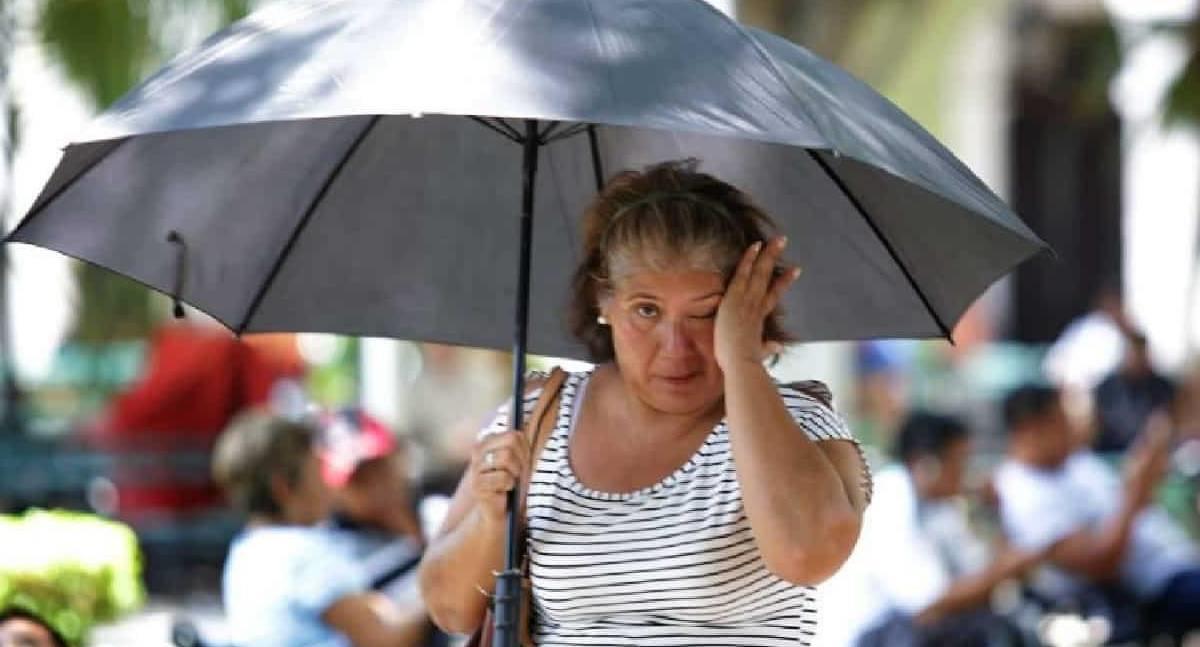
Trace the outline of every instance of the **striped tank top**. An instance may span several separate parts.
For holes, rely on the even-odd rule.
[[[556,423],[537,464],[528,493],[527,543],[534,594],[534,639],[540,647],[603,645],[638,646],[808,646],[816,621],[812,588],[791,584],[770,574],[758,552],[741,499],[726,423],[714,427],[697,452],[671,475],[655,485],[632,493],[606,493],[587,488],[576,479],[568,459],[568,442],[591,372],[571,373],[564,383]],[[798,424],[813,440],[853,439],[843,421],[827,405],[800,390],[780,385],[780,394]],[[485,432],[506,430],[506,415],[502,412]],[[526,414],[531,411],[539,394],[535,390],[525,399]],[[869,487],[869,475],[864,475],[864,487]]]

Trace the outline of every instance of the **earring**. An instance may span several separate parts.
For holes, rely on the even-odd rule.
[[[596,323],[602,326],[607,326],[609,323],[607,319],[604,315],[598,315],[596,318]]]

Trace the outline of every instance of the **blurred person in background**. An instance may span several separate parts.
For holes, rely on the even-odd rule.
[[[875,478],[875,500],[866,513],[861,541],[839,577],[837,597],[847,636],[825,631],[821,645],[845,644],[866,647],[897,645],[1020,645],[1025,641],[1015,623],[990,610],[991,597],[1002,584],[1021,577],[1044,557],[1044,551],[1001,550],[995,555],[970,526],[963,499],[964,483],[972,448],[968,428],[958,419],[925,412],[914,412],[903,421],[895,438],[893,453],[897,463],[880,471]]]
[[[908,375],[914,361],[913,345],[906,341],[886,340],[870,340],[859,343],[856,348],[855,364],[857,380],[855,429],[865,443],[883,447],[890,446],[892,442],[891,434],[897,429],[905,414],[905,404],[909,399]]]
[[[408,399],[410,413],[405,425],[412,432],[415,448],[420,450],[421,494],[451,496],[470,458],[478,429],[493,413],[495,401],[502,401],[511,385],[511,365],[507,355],[487,350],[467,348],[424,342],[421,346],[421,372],[409,389]]]
[[[48,623],[34,613],[18,608],[11,608],[0,611],[0,647],[68,647],[68,643],[62,635]]]
[[[1015,546],[1028,551],[1047,551],[1052,567],[1037,584],[1040,591],[1052,599],[1085,599],[1093,594],[1101,596],[1112,614],[1115,634],[1125,636],[1121,607],[1129,602],[1135,607],[1133,631],[1145,638],[1165,633],[1179,637],[1200,627],[1200,553],[1185,533],[1152,499],[1166,469],[1170,442],[1169,423],[1164,415],[1154,414],[1127,456],[1123,481],[1103,460],[1074,445],[1059,391],[1051,387],[1032,385],[1019,388],[1006,397],[1003,414],[1009,431],[1007,456],[994,477],[1004,530]]]
[[[1089,392],[1107,375],[1117,368],[1123,356],[1126,331],[1132,326],[1125,312],[1119,279],[1115,278],[1105,283],[1094,296],[1091,310],[1069,323],[1048,350],[1043,365],[1045,373],[1052,382],[1067,390]]]
[[[187,321],[169,323],[154,331],[139,379],[121,392],[84,431],[87,444],[118,457],[110,477],[116,487],[115,510],[101,510],[133,523],[221,507],[220,494],[210,480],[193,478],[172,461],[183,451],[209,452],[218,434],[244,408],[267,405],[281,386],[297,380],[305,371],[289,335],[255,335],[243,340],[198,315]],[[147,453],[156,457],[158,470],[149,471],[136,458]]]
[[[417,584],[416,569],[424,549],[426,538],[413,494],[409,470],[410,458],[406,445],[385,425],[359,408],[346,408],[329,415],[323,422],[320,446],[323,479],[335,492],[335,509],[329,529],[367,574],[370,589],[382,592],[404,608],[423,607]],[[442,644],[446,637],[430,625],[429,640],[424,644]]]
[[[1130,446],[1153,412],[1167,408],[1174,400],[1175,388],[1172,382],[1155,371],[1150,358],[1147,338],[1139,332],[1129,330],[1125,336],[1125,348],[1123,361],[1119,368],[1101,381],[1094,391],[1097,433],[1094,443],[1097,452],[1123,452]]]
[[[1118,369],[1125,352],[1125,335],[1134,328],[1125,310],[1119,277],[1112,277],[1103,283],[1093,296],[1091,309],[1068,324],[1048,350],[1042,364],[1044,375],[1061,391],[1062,399],[1076,442],[1090,444],[1094,441],[1096,413],[1093,393],[1098,384],[1106,377]]]
[[[318,526],[332,514],[333,495],[323,479],[316,445],[317,431],[308,425],[257,411],[241,414],[218,440],[213,463],[214,476],[234,506],[247,515],[247,526],[233,541],[224,571],[223,597],[233,643],[240,647],[363,646],[421,646],[426,636],[427,619],[421,606],[402,607],[382,594],[370,591],[370,576],[328,529]]]

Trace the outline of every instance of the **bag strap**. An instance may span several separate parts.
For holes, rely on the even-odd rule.
[[[518,500],[519,510],[519,524],[523,542],[527,509],[526,504],[529,486],[537,462],[552,432],[557,416],[549,414],[557,411],[562,387],[568,374],[562,368],[554,367],[543,384],[541,393],[532,412],[524,433],[529,442],[529,455],[519,484],[521,495]],[[523,571],[526,560],[523,560]]]
[[[536,403],[524,432],[528,442],[529,450],[528,459],[520,481],[521,495],[519,502],[521,524],[524,524],[526,509],[526,498],[534,469],[542,451],[551,435],[556,416],[547,415],[552,411],[557,411],[560,393],[568,373],[556,366],[550,373],[543,384],[541,393]]]

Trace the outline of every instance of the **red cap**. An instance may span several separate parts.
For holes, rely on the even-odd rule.
[[[348,408],[326,415],[323,420],[319,451],[322,467],[322,474],[326,483],[336,488],[343,487],[358,466],[365,461],[389,455],[396,449],[397,443],[393,434],[383,423],[358,408]]]

